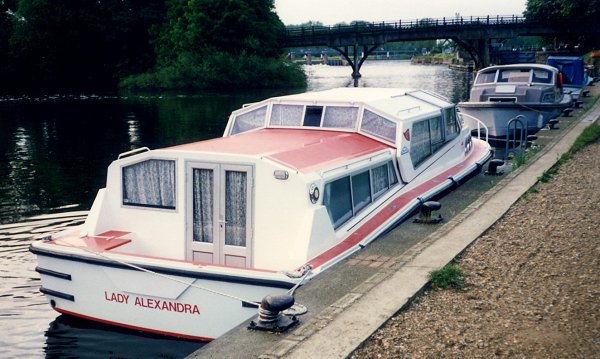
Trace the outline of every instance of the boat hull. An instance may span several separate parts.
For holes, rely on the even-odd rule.
[[[293,283],[263,280],[259,278],[211,275],[197,271],[154,266],[147,272],[113,261],[107,261],[85,253],[65,253],[59,245],[45,244],[31,249],[37,255],[39,264],[36,269],[40,274],[42,282],[41,292],[45,294],[52,308],[61,313],[108,324],[141,331],[196,340],[213,340],[234,327],[249,319],[257,313],[257,306],[242,302],[239,297],[257,303],[266,295],[285,292]]]
[[[478,122],[468,116],[472,116],[478,119],[487,126],[487,132],[490,137],[504,137],[516,130],[519,135],[522,128],[520,124],[516,122],[516,126],[511,122],[509,130],[509,122],[513,119],[517,118],[524,122],[522,124],[526,129],[528,134],[534,134],[546,126],[550,120],[560,116],[563,110],[571,104],[570,97],[568,102],[564,101],[558,104],[530,104],[508,103],[480,102],[465,102],[457,104],[460,112],[469,115],[463,117],[465,124],[477,132]]]

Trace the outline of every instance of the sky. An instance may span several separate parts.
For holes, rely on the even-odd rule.
[[[527,0],[275,0],[275,9],[284,24],[289,25],[305,23],[309,21],[318,21],[326,25],[332,25],[342,22],[349,23],[354,20],[362,20],[371,22],[384,21],[410,20],[415,19],[453,17],[458,13],[463,16],[502,15],[521,15],[525,9]]]

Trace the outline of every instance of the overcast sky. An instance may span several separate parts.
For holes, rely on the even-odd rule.
[[[386,21],[407,20],[425,18],[433,18],[454,17],[457,12],[462,16],[501,15],[521,15],[525,8],[527,0],[275,0],[276,11],[283,22],[287,25],[304,23],[310,21],[318,21],[326,25],[332,25],[342,22],[349,23],[354,20],[377,21]]]

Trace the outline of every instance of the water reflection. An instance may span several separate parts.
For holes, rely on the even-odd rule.
[[[67,316],[61,315],[52,322],[46,332],[46,341],[44,351],[47,358],[63,358],[67,357],[78,358],[123,358],[183,358],[201,347],[204,343],[200,342],[176,339],[139,333],[97,323],[90,322]]]

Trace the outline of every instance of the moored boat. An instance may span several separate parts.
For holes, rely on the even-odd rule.
[[[464,118],[467,125],[476,128],[478,119],[484,123],[491,138],[505,138],[509,133],[509,127],[520,133],[523,129],[529,134],[534,134],[547,125],[549,121],[559,116],[564,110],[572,105],[572,100],[570,96],[562,92],[558,70],[550,66],[538,64],[515,64],[493,66],[480,70],[477,74],[470,92],[469,102],[460,102],[457,107],[461,113],[466,114]]]
[[[256,314],[259,301],[269,294],[285,293],[357,251],[406,218],[425,201],[448,190],[473,174],[492,156],[488,142],[471,136],[471,131],[458,119],[454,104],[437,95],[425,91],[392,89],[345,88],[273,98],[246,106],[232,113],[222,138],[154,150],[143,148],[122,154],[108,168],[106,188],[100,189],[84,224],[31,245],[30,250],[37,255],[43,293],[57,312],[133,329],[207,341],[218,337]]]
[[[570,94],[573,100],[578,100],[584,88],[589,84],[592,79],[588,76],[588,72],[585,68],[585,64],[582,56],[549,56],[546,62],[546,64],[557,68],[563,80],[563,92]]]

